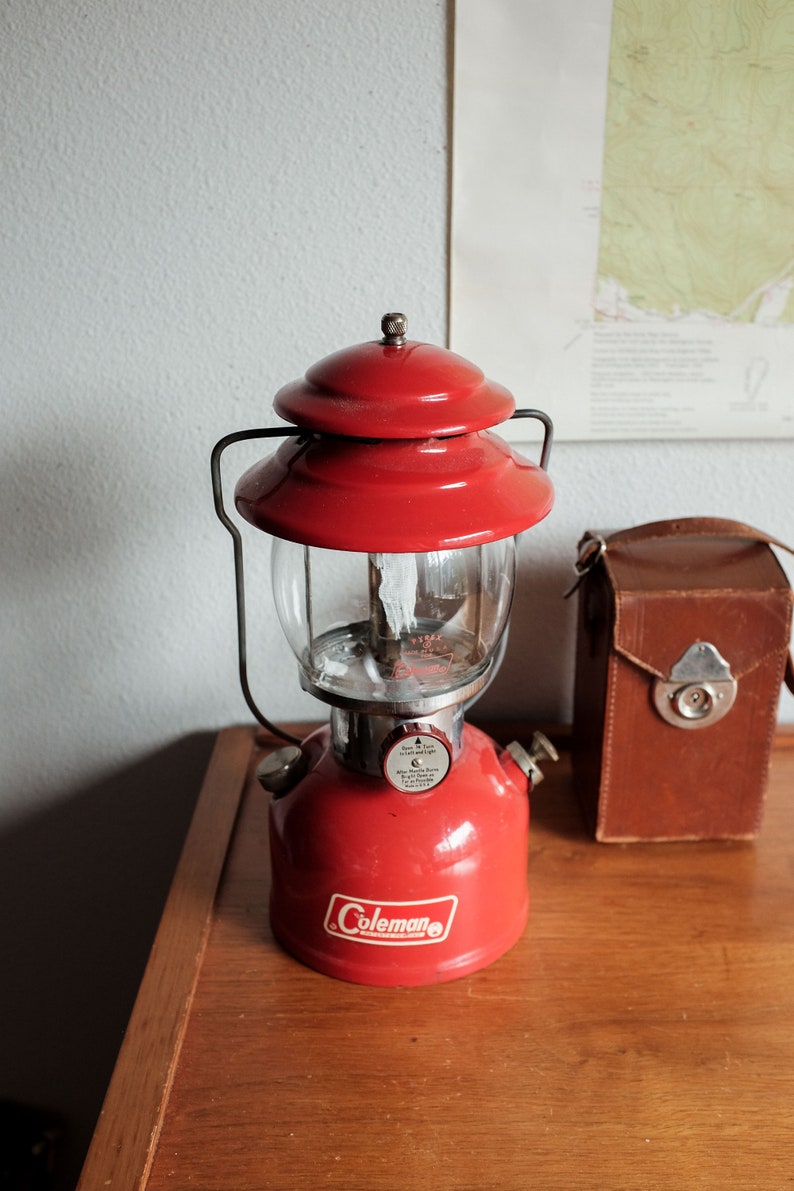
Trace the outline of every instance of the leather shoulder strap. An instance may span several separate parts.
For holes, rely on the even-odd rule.
[[[794,548],[779,540],[747,524],[729,519],[709,517],[691,517],[674,520],[654,522],[615,532],[603,537],[607,550],[610,546],[675,537],[709,536],[714,537],[739,538],[774,546],[794,555]]]

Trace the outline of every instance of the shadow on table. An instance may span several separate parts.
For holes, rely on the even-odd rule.
[[[179,740],[88,788],[65,797],[0,834],[0,952],[4,968],[0,984],[0,1101],[4,1102],[5,1118],[49,1122],[47,1136],[55,1139],[55,1174],[45,1186],[61,1191],[74,1189],[114,1064],[211,751],[215,734],[199,733]],[[0,1143],[7,1149],[18,1137],[13,1130],[0,1134]],[[15,1156],[0,1153],[0,1169]]]

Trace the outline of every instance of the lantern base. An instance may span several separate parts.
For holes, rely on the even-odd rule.
[[[339,763],[331,745],[329,727],[321,728],[302,743],[310,771],[289,793],[272,796],[270,819],[270,841],[273,876],[270,907],[271,926],[277,939],[296,958],[324,974],[356,983],[389,987],[433,984],[457,978],[487,966],[511,948],[523,931],[528,912],[527,865],[529,807],[527,779],[509,755],[478,729],[464,724],[461,750],[444,782],[420,795],[397,790],[383,779],[352,772]]]

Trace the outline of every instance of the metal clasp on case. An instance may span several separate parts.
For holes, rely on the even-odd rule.
[[[671,669],[668,679],[657,678],[653,683],[652,694],[655,707],[665,721],[676,727],[688,729],[702,728],[720,720],[732,708],[737,692],[737,681],[733,676],[728,663],[714,646],[707,642],[694,642]]]

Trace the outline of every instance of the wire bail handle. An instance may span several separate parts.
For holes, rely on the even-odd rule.
[[[238,442],[256,439],[299,436],[304,432],[298,427],[253,429],[235,432],[225,436],[217,442],[211,454],[211,470],[214,505],[216,514],[233,539],[237,621],[238,665],[241,688],[248,707],[258,722],[269,732],[293,744],[301,744],[300,738],[277,726],[265,716],[254,699],[248,680],[244,569],[242,537],[238,527],[228,514],[224,505],[221,471],[221,457],[228,447]]]

